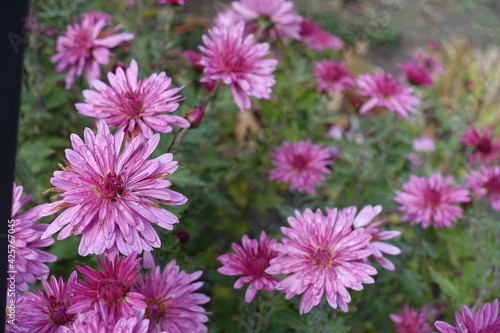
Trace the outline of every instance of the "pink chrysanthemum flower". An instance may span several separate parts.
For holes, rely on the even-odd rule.
[[[327,49],[340,50],[344,47],[344,43],[339,38],[328,32],[324,30],[309,19],[303,19],[301,26],[301,33],[302,39],[307,45],[310,49],[319,51],[320,50]]]
[[[15,233],[11,235],[15,241],[9,247],[9,254],[15,253],[15,260],[9,262],[7,271],[13,271],[15,276],[16,289],[19,291],[28,291],[28,284],[34,283],[38,280],[46,279],[49,272],[49,267],[44,263],[56,261],[57,257],[47,252],[40,250],[41,247],[48,247],[54,243],[53,238],[40,238],[49,226],[48,224],[38,224],[34,223],[40,218],[41,211],[45,208],[45,205],[39,205],[16,216],[19,211],[30,199],[31,195],[21,198],[23,190],[23,186],[17,186],[14,182],[13,187],[13,195],[10,224]]]
[[[495,163],[500,156],[500,140],[493,140],[492,135],[492,130],[491,126],[487,126],[484,130],[478,130],[473,124],[472,127],[468,129],[466,129],[460,140],[463,144],[470,146],[474,148],[474,152],[469,159],[469,163],[473,163],[477,160],[486,166],[490,162]]]
[[[468,187],[472,190],[473,195],[478,199],[480,199],[486,196],[490,200],[492,209],[500,212],[500,166],[490,167],[484,167],[484,165],[480,171],[471,170],[470,174],[465,176],[467,180],[466,185]]]
[[[176,111],[183,96],[177,94],[182,88],[171,88],[172,79],[163,72],[159,74],[155,73],[148,78],[138,80],[138,66],[135,60],[131,60],[130,67],[124,71],[121,67],[116,69],[116,74],[108,73],[109,86],[98,80],[94,80],[94,86],[97,91],[89,90],[84,90],[85,103],[76,103],[76,107],[81,114],[100,119],[104,119],[109,126],[118,126],[118,132],[124,132],[126,137],[130,141],[133,137],[138,136],[148,139],[154,135],[152,129],[166,134],[172,131],[172,126],[187,128],[191,124],[184,118],[176,115],[166,114]]]
[[[277,240],[268,238],[265,231],[261,231],[259,240],[255,239],[250,239],[247,235],[243,235],[242,240],[242,246],[232,242],[232,247],[236,254],[223,254],[216,259],[223,264],[223,267],[218,268],[218,272],[225,275],[243,275],[234,284],[234,289],[240,289],[245,283],[251,282],[245,294],[245,301],[250,304],[259,289],[264,289],[268,291],[273,291],[275,286],[280,280],[264,272],[269,266],[270,261],[278,256],[277,252],[271,249]]]
[[[372,255],[376,262],[380,264],[384,268],[388,270],[394,270],[395,268],[394,264],[388,259],[384,257],[384,254],[397,255],[402,251],[396,246],[382,242],[391,239],[402,234],[398,231],[385,231],[379,228],[383,224],[388,220],[386,219],[380,220],[373,223],[373,219],[382,212],[382,206],[379,205],[374,207],[370,205],[368,205],[361,210],[356,217],[353,223],[354,230],[363,227],[368,235],[372,235],[367,247],[372,253]]]
[[[274,244],[273,249],[285,256],[271,259],[270,266],[265,272],[269,274],[285,274],[289,275],[276,285],[276,289],[286,293],[286,299],[290,299],[296,295],[303,294],[300,304],[299,313],[303,314],[308,312],[321,301],[323,294],[326,294],[326,298],[330,306],[334,308],[340,307],[346,313],[351,298],[347,289],[363,290],[363,283],[374,283],[372,276],[378,272],[371,265],[361,262],[373,253],[367,247],[371,237],[363,228],[352,230],[356,212],[356,207],[350,207],[340,211],[336,209],[329,209],[325,217],[319,209],[315,213],[308,208],[302,213],[295,211],[295,217],[289,217],[288,222],[291,228],[281,227],[281,231],[286,237],[282,238],[282,243]]]
[[[390,73],[380,72],[376,74],[364,74],[359,76],[356,82],[360,90],[359,95],[369,99],[360,107],[360,113],[364,114],[376,106],[386,108],[397,113],[401,118],[405,119],[409,118],[408,112],[419,114],[420,112],[413,107],[419,103],[419,99],[412,94],[412,88],[411,88],[395,79]]]
[[[432,326],[428,322],[428,318],[426,314],[418,309],[410,307],[407,305],[405,305],[402,311],[398,314],[390,314],[390,318],[395,324],[398,333],[430,333],[432,330]]]
[[[225,84],[230,85],[233,98],[241,111],[251,108],[251,102],[249,96],[265,99],[270,99],[272,91],[271,87],[276,83],[273,74],[277,61],[273,59],[260,59],[269,53],[269,43],[263,43],[254,44],[254,35],[243,35],[244,24],[240,20],[236,25],[229,27],[220,27],[216,26],[209,30],[210,37],[203,35],[203,41],[205,45],[198,48],[205,54],[199,62],[204,68],[204,72],[205,76],[199,81],[204,82],[210,82],[216,80],[220,80]]]
[[[433,74],[430,70],[426,68],[421,64],[417,62],[412,61],[408,61],[398,65],[398,66],[404,74],[407,80],[412,84],[417,86],[430,87],[434,82],[432,75]]]
[[[148,333],[173,332],[187,332],[198,333],[207,332],[207,328],[203,323],[208,322],[207,313],[199,304],[204,304],[209,302],[210,298],[203,294],[193,292],[203,287],[203,282],[193,282],[202,276],[202,271],[189,274],[181,270],[174,259],[167,264],[162,273],[159,266],[154,266],[152,271],[145,274],[144,279],[141,276],[134,286],[134,290],[144,295],[147,306],[145,316],[150,321]]]
[[[18,301],[19,315],[16,322],[22,332],[62,333],[64,327],[70,327],[78,315],[68,313],[68,309],[72,303],[70,300],[74,293],[74,288],[76,281],[77,273],[73,271],[66,284],[60,276],[57,280],[55,276],[50,276],[50,284],[47,280],[42,280],[42,285],[44,289],[45,293],[37,289],[35,294],[27,291]]]
[[[442,333],[496,333],[500,332],[500,318],[498,314],[499,306],[498,298],[493,303],[487,303],[473,314],[469,307],[463,306],[461,316],[458,311],[455,311],[455,318],[459,328],[458,330],[451,325],[442,321],[435,321],[435,327]]]
[[[341,62],[339,63],[333,60],[329,60],[325,61],[321,61],[315,64],[315,67],[312,73],[316,76],[316,80],[318,84],[316,90],[320,92],[323,91],[328,93],[332,93],[333,91],[340,92],[353,88],[355,86],[355,82],[345,62]]]
[[[313,194],[315,193],[315,185],[320,184],[325,178],[323,173],[332,173],[328,166],[332,163],[330,151],[322,146],[313,144],[308,140],[306,141],[300,141],[293,143],[284,142],[282,146],[277,148],[271,155],[273,159],[272,163],[278,167],[271,171],[269,179],[281,182],[290,182],[290,190],[296,190]]]
[[[443,65],[432,56],[421,51],[416,51],[413,57],[415,61],[421,64],[427,69],[431,71],[431,73],[436,74],[442,74],[444,73],[444,69]]]
[[[105,65],[109,63],[109,58],[112,54],[109,49],[117,46],[123,42],[133,39],[134,35],[130,33],[123,33],[115,34],[122,28],[121,24],[107,30],[103,30],[105,26],[110,24],[111,16],[107,14],[95,12],[84,13],[80,23],[76,22],[72,25],[68,26],[65,35],[58,37],[56,46],[57,52],[50,60],[58,63],[55,70],[59,73],[68,71],[65,81],[67,90],[71,87],[76,77],[82,75],[84,70],[88,81],[91,85],[93,80],[100,77],[100,65]]]
[[[435,144],[433,139],[429,137],[425,136],[422,136],[417,138],[412,141],[412,146],[415,151],[420,152],[430,152],[434,150],[435,148]]]
[[[134,252],[126,257],[117,257],[112,261],[106,257],[104,262],[99,256],[97,259],[102,272],[97,271],[91,267],[76,265],[77,270],[89,281],[78,281],[74,286],[74,296],[70,299],[73,303],[67,310],[68,313],[83,313],[93,310],[96,304],[105,308],[107,312],[108,322],[115,322],[119,317],[131,318],[136,316],[132,308],[141,309],[146,309],[145,296],[139,293],[132,291],[132,285],[138,280],[140,268],[139,263],[142,258],[136,258],[137,254]]]
[[[439,228],[450,227],[455,220],[462,217],[462,209],[455,203],[467,202],[470,200],[468,191],[459,186],[450,186],[453,181],[451,176],[444,178],[438,173],[431,175],[428,179],[421,177],[411,175],[409,179],[403,186],[403,191],[396,190],[394,200],[402,206],[398,209],[404,212],[402,219],[404,221],[410,221],[411,224],[422,223],[422,228],[428,228],[432,222],[434,227]]]
[[[178,223],[177,217],[154,202],[156,201],[172,205],[180,205],[188,200],[182,195],[166,188],[172,184],[165,178],[177,170],[177,162],[172,161],[172,154],[168,153],[151,160],[146,160],[158,145],[159,135],[155,134],[147,141],[137,137],[127,144],[120,155],[120,150],[124,137],[123,132],[113,136],[103,119],[97,123],[97,135],[87,127],[84,132],[85,143],[75,134],[70,135],[73,149],[66,149],[66,167],[61,166],[64,171],[56,171],[51,181],[53,189],[63,199],[48,205],[43,214],[47,215],[66,209],[55,219],[42,236],[47,237],[62,229],[57,239],[64,239],[71,235],[83,234],[79,248],[79,254],[84,256],[90,253],[100,254],[105,253],[113,258],[119,252],[128,255],[133,252],[151,251],[153,247],[161,246],[159,237],[149,222],[169,230],[173,229],[173,224]]]
[[[232,8],[227,10],[220,14],[216,20],[217,24],[222,23],[229,26],[233,25],[242,19],[245,23],[245,34],[253,34],[260,32],[256,39],[262,39],[268,36],[272,40],[292,38],[298,40],[302,39],[300,34],[302,18],[294,9],[294,5],[292,1],[278,0],[241,0],[232,2]]]
[[[124,317],[118,318],[113,322],[109,321],[107,310],[101,306],[95,306],[95,309],[78,315],[70,328],[64,327],[60,333],[149,333],[148,329],[150,321],[144,318],[144,309],[141,310],[133,309],[136,316],[128,318]]]

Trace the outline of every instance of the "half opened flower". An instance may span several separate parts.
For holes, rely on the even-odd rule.
[[[493,303],[487,303],[473,314],[470,308],[466,306],[463,306],[461,315],[458,311],[455,311],[455,317],[459,329],[455,328],[451,325],[442,321],[435,321],[435,327],[442,333],[493,333],[500,332],[500,318],[498,314],[499,308],[499,303],[497,298]]]
[[[65,81],[67,90],[71,87],[76,77],[82,75],[84,70],[88,81],[91,85],[93,80],[100,78],[100,66],[105,65],[109,63],[109,58],[112,54],[109,49],[117,46],[123,42],[133,39],[134,35],[130,33],[116,33],[123,27],[120,25],[104,30],[105,27],[111,23],[111,16],[105,13],[93,12],[84,13],[81,22],[75,22],[67,27],[65,35],[58,37],[56,46],[57,52],[50,60],[57,63],[56,69],[57,73],[68,72]]]
[[[73,149],[66,149],[66,166],[61,166],[62,171],[56,171],[51,179],[52,189],[62,200],[47,205],[43,213],[48,215],[64,210],[51,224],[41,237],[47,237],[62,229],[57,239],[63,239],[69,236],[82,234],[79,250],[79,255],[98,254],[105,253],[113,258],[119,252],[127,256],[133,252],[151,251],[153,247],[160,247],[160,240],[151,223],[169,230],[173,230],[173,224],[178,223],[178,218],[158,204],[179,205],[187,201],[186,197],[167,188],[172,184],[165,178],[177,170],[177,162],[172,160],[172,154],[167,153],[151,160],[147,160],[157,146],[160,138],[158,134],[153,135],[147,142],[137,136],[120,152],[124,136],[123,132],[112,135],[103,119],[97,123],[97,135],[87,127],[84,132],[84,142],[75,134],[70,135]]]
[[[94,86],[97,91],[91,90],[84,90],[85,103],[76,103],[76,107],[81,114],[105,120],[108,126],[118,126],[118,132],[124,132],[129,142],[135,135],[148,139],[153,136],[153,130],[165,133],[171,132],[174,126],[186,128],[190,126],[189,122],[181,116],[168,114],[175,111],[179,106],[178,102],[182,100],[182,96],[177,94],[182,88],[171,88],[172,79],[163,72],[159,74],[155,73],[148,78],[138,80],[138,66],[135,60],[132,60],[129,69],[116,68],[116,74],[108,73],[109,86],[98,80],[94,80]]]

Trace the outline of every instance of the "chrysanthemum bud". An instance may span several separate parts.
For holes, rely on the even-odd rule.
[[[201,122],[207,108],[203,107],[199,107],[190,111],[186,118],[190,123],[191,124],[191,128],[197,128]]]

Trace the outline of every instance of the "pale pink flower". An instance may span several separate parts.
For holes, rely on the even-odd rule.
[[[480,199],[484,197],[488,197],[491,203],[491,207],[495,210],[500,212],[500,166],[488,167],[483,166],[480,171],[471,170],[469,174],[465,176],[467,181],[465,185],[472,190],[472,194],[478,199]]]
[[[324,136],[326,138],[330,138],[339,140],[342,139],[343,135],[344,135],[345,131],[343,127],[339,125],[333,125],[331,126],[330,126],[327,132]]]
[[[101,306],[107,310],[108,322],[116,322],[120,317],[131,318],[137,316],[132,308],[141,309],[146,309],[145,296],[137,292],[132,291],[132,285],[138,280],[140,268],[139,263],[142,258],[136,258],[138,254],[134,252],[126,257],[115,257],[113,261],[106,257],[104,262],[101,257],[97,258],[101,271],[97,271],[91,267],[76,265],[78,272],[84,276],[87,281],[79,281],[74,286],[74,295],[70,299],[73,303],[67,310],[68,313],[84,313],[95,309],[95,305]]]
[[[70,306],[73,302],[69,299],[74,295],[74,288],[76,281],[77,273],[73,272],[69,277],[68,282],[64,282],[60,276],[58,279],[54,276],[50,276],[50,282],[42,279],[42,285],[44,289],[45,293],[37,289],[35,294],[27,292],[19,299],[17,305],[19,309],[18,317],[16,319],[16,323],[22,332],[64,333],[64,327],[70,327],[76,318],[77,314],[72,314],[67,311]]]
[[[57,257],[45,251],[40,250],[39,248],[51,246],[55,242],[51,237],[47,238],[41,239],[42,234],[46,231],[49,226],[48,224],[35,223],[40,217],[41,212],[47,205],[40,205],[18,214],[19,210],[31,199],[31,195],[22,198],[23,186],[17,186],[14,182],[13,187],[12,207],[11,212],[12,219],[9,221],[11,228],[14,232],[8,239],[14,241],[10,242],[8,247],[9,259],[12,255],[16,258],[9,260],[7,271],[16,273],[8,273],[15,275],[15,283],[17,291],[28,291],[28,284],[33,284],[38,280],[47,279],[49,272],[49,267],[44,263],[56,261]]]
[[[65,35],[58,37],[56,46],[57,52],[50,60],[58,63],[55,70],[59,73],[68,71],[65,81],[67,90],[71,87],[76,77],[82,75],[84,70],[88,81],[91,85],[93,80],[100,78],[100,66],[105,65],[109,63],[109,58],[112,54],[109,49],[117,46],[123,42],[133,39],[134,35],[130,33],[116,33],[123,27],[120,25],[104,30],[105,26],[110,24],[111,16],[107,14],[96,12],[88,12],[83,15],[81,22],[75,22],[67,27]]]
[[[405,154],[406,159],[408,160],[413,168],[418,168],[423,164],[423,160],[421,155],[416,153],[407,153],[409,154]]]
[[[388,259],[384,257],[384,254],[397,255],[402,251],[396,246],[383,242],[383,241],[391,239],[402,234],[398,231],[386,231],[379,228],[382,225],[388,220],[386,219],[375,221],[372,220],[382,211],[382,206],[378,205],[374,207],[370,205],[363,208],[357,215],[354,220],[353,224],[354,230],[363,227],[368,235],[372,235],[367,247],[372,253],[372,256],[379,265],[388,270],[394,270],[395,268],[394,264]]]
[[[234,289],[240,289],[245,283],[251,282],[245,294],[245,301],[250,304],[259,289],[264,289],[268,291],[273,291],[275,286],[280,281],[276,278],[264,272],[269,266],[270,261],[278,256],[277,252],[271,249],[277,240],[268,238],[265,231],[261,231],[259,240],[255,239],[250,239],[247,235],[243,235],[241,246],[232,242],[232,247],[236,254],[223,254],[216,259],[223,264],[223,267],[218,268],[218,272],[225,275],[243,275],[234,284]]]
[[[328,93],[337,92],[341,92],[345,90],[349,90],[355,86],[355,82],[347,65],[343,62],[339,63],[333,60],[329,60],[325,61],[321,61],[315,64],[315,67],[312,73],[316,76],[316,80],[318,84],[316,90],[320,92],[323,91]]]
[[[436,228],[450,227],[455,220],[462,217],[463,210],[456,204],[470,201],[468,191],[459,186],[451,186],[453,179],[451,176],[443,178],[441,174],[432,174],[428,179],[411,174],[409,179],[403,186],[403,191],[396,190],[394,199],[397,203],[401,204],[400,211],[405,212],[401,220],[408,221],[412,224],[421,223],[423,228],[429,227],[431,223]]]
[[[220,80],[225,84],[230,85],[233,98],[241,111],[251,108],[251,102],[249,96],[265,99],[270,99],[272,91],[271,87],[276,83],[273,74],[277,61],[273,59],[260,59],[269,53],[269,43],[263,43],[254,44],[254,35],[243,35],[244,23],[240,21],[232,27],[221,27],[215,26],[209,30],[210,37],[203,35],[203,41],[205,45],[198,48],[205,54],[199,62],[204,68],[204,72],[205,76],[199,81],[204,82],[210,82],[216,80]]]
[[[133,307],[134,317],[126,317],[116,318],[116,321],[111,322],[105,307],[96,305],[93,310],[78,315],[71,327],[64,327],[61,333],[149,333],[148,329],[149,327],[149,320],[144,318],[145,309],[139,310]]]
[[[194,282],[202,276],[202,271],[189,274],[181,270],[174,259],[165,266],[162,273],[159,266],[154,266],[152,271],[145,274],[144,278],[140,277],[134,286],[134,290],[145,296],[145,301],[147,306],[145,312],[145,318],[149,319],[149,333],[172,332],[180,332],[200,333],[207,332],[207,327],[203,324],[208,321],[206,314],[209,314],[199,305],[209,302],[210,298],[203,294],[194,292],[203,286],[203,282]],[[152,264],[152,256],[148,255],[148,263],[147,267]]]
[[[428,69],[424,67],[421,63],[413,61],[408,61],[398,65],[398,66],[404,74],[407,80],[412,84],[418,86],[429,87],[434,83],[433,76],[432,78],[433,73]]]
[[[286,237],[282,238],[282,243],[275,244],[272,248],[284,256],[272,259],[265,273],[272,274],[288,274],[285,278],[278,283],[275,288],[286,293],[286,299],[290,299],[296,295],[303,294],[300,304],[299,313],[303,314],[308,312],[321,301],[324,293],[330,306],[334,308],[340,307],[346,313],[348,309],[347,304],[352,300],[347,289],[362,290],[363,284],[375,282],[371,276],[377,273],[376,269],[362,261],[371,255],[372,251],[366,248],[372,236],[365,232],[364,228],[352,230],[356,212],[356,207],[350,207],[342,210],[329,209],[326,216],[318,209],[315,213],[308,208],[302,213],[295,211],[295,217],[288,217],[288,223],[292,228],[281,227],[281,231]]]
[[[420,112],[413,107],[419,103],[419,99],[412,94],[413,89],[395,79],[390,73],[380,72],[376,74],[361,74],[356,81],[357,84],[360,89],[359,95],[369,99],[360,107],[360,113],[364,114],[376,106],[386,108],[397,113],[401,118],[405,119],[409,118],[408,112],[419,114]]]
[[[390,314],[390,318],[395,324],[398,333],[430,333],[432,330],[432,326],[428,322],[428,318],[426,314],[418,309],[410,307],[407,305],[405,305],[402,311],[398,314]]]
[[[500,332],[500,318],[498,314],[499,308],[499,303],[497,298],[493,303],[487,303],[473,314],[470,308],[466,306],[463,306],[461,315],[458,311],[455,311],[455,318],[459,328],[458,330],[451,325],[442,321],[436,321],[434,325],[441,333],[496,333]]]
[[[328,32],[324,30],[309,19],[302,19],[301,28],[301,32],[300,32],[302,39],[307,45],[310,49],[319,51],[320,50],[327,49],[340,50],[344,47],[344,43],[339,38]]]
[[[129,68],[124,71],[121,67],[116,68],[116,74],[108,73],[109,86],[98,80],[94,80],[94,86],[97,91],[91,90],[84,90],[85,103],[76,103],[76,107],[81,114],[105,120],[108,126],[118,126],[118,132],[124,132],[126,137],[129,141],[136,136],[148,139],[153,136],[153,130],[169,134],[173,129],[171,126],[186,128],[190,126],[189,122],[182,116],[167,114],[176,111],[183,97],[176,94],[184,87],[176,88],[171,87],[172,80],[163,71],[159,74],[155,73],[148,78],[138,80],[138,66],[135,60],[132,60]]]
[[[261,40],[267,36],[273,40],[292,38],[298,40],[302,39],[300,34],[302,18],[294,9],[294,3],[290,1],[280,0],[241,0],[232,2],[232,8],[219,15],[216,22],[225,26],[230,26],[235,24],[240,20],[245,21],[245,34],[256,33],[260,32],[259,36],[255,37]]]
[[[315,185],[321,184],[325,178],[323,173],[332,173],[328,166],[332,163],[330,151],[326,148],[320,145],[315,145],[308,141],[300,141],[293,143],[284,142],[281,147],[277,147],[271,155],[273,159],[272,163],[278,167],[271,171],[269,179],[281,182],[290,182],[290,190],[297,190],[301,192],[305,192],[311,194],[315,193]]]
[[[434,150],[435,148],[435,144],[433,139],[424,135],[413,140],[412,143],[413,149],[418,152],[430,152]]]
[[[172,161],[172,154],[167,153],[151,160],[145,160],[152,154],[159,142],[159,135],[155,134],[147,141],[137,137],[127,144],[120,155],[124,135],[123,131],[113,137],[103,119],[97,123],[97,135],[87,127],[84,132],[85,143],[75,134],[70,135],[73,149],[66,149],[66,166],[61,166],[63,170],[54,172],[54,176],[51,180],[53,189],[62,200],[47,205],[43,215],[49,215],[58,211],[65,209],[51,224],[41,237],[47,237],[62,229],[57,239],[64,239],[71,235],[83,235],[79,248],[79,254],[84,256],[90,253],[100,254],[105,253],[113,257],[119,252],[127,255],[133,252],[151,251],[153,247],[161,247],[160,239],[150,222],[169,230],[173,230],[173,224],[178,223],[177,217],[157,204],[159,202],[171,205],[180,205],[188,200],[182,195],[166,188],[172,184],[165,178],[177,170],[177,162]]]
[[[485,127],[483,130],[478,130],[473,124],[470,128],[466,129],[460,140],[464,144],[470,146],[474,148],[474,152],[469,159],[469,163],[473,163],[477,160],[482,164],[486,165],[490,162],[495,163],[500,156],[500,140],[494,140],[492,137],[492,127],[490,126]]]

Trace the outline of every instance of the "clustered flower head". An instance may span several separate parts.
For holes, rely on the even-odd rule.
[[[398,333],[429,333],[432,331],[432,327],[428,322],[429,318],[427,316],[424,311],[414,308],[405,305],[402,311],[398,314],[390,314],[390,318],[395,324]]]
[[[98,12],[90,12],[83,14],[81,22],[75,22],[67,27],[65,35],[58,37],[56,46],[57,52],[50,60],[57,63],[56,69],[57,73],[68,72],[65,81],[67,90],[71,87],[76,77],[81,75],[84,71],[90,85],[96,79],[100,78],[100,66],[105,65],[109,63],[109,59],[112,54],[109,49],[117,46],[123,42],[133,39],[134,35],[130,33],[117,33],[122,27],[120,24],[112,28],[102,30],[111,23],[111,16],[107,14]]]
[[[218,25],[228,26],[232,26],[242,19],[245,23],[245,34],[258,34],[257,39],[261,39],[268,37],[273,40],[281,39],[285,40],[289,38],[300,40],[301,23],[303,19],[294,9],[294,5],[292,1],[278,0],[241,0],[232,2],[232,8],[226,10],[222,12],[217,16],[216,21]]]
[[[240,289],[245,283],[251,282],[245,294],[245,301],[250,304],[259,289],[264,289],[268,291],[273,291],[279,280],[264,271],[269,267],[269,261],[279,256],[272,248],[276,241],[267,237],[266,233],[262,230],[259,240],[255,239],[250,239],[247,235],[243,235],[242,239],[241,246],[232,242],[232,247],[236,254],[225,254],[216,258],[224,265],[218,269],[218,272],[225,275],[244,275],[236,281],[234,285],[234,289]]]
[[[493,333],[500,332],[500,318],[498,313],[499,309],[499,303],[497,298],[491,303],[487,303],[485,304],[473,314],[470,308],[464,305],[461,314],[457,311],[455,311],[455,318],[459,328],[457,329],[448,323],[441,321],[436,321],[435,326],[440,333]]]
[[[316,77],[318,85],[316,90],[320,92],[323,91],[328,93],[337,92],[341,92],[345,90],[349,90],[355,86],[355,82],[352,76],[350,71],[345,62],[337,62],[333,60],[324,60],[326,61],[321,61],[315,64],[315,69],[314,67],[313,73]]]
[[[307,208],[303,213],[295,210],[295,216],[287,219],[291,228],[282,227],[281,231],[285,237],[278,243],[272,246],[281,256],[271,260],[270,267],[265,270],[267,274],[286,274],[287,276],[277,284],[275,288],[286,293],[286,299],[290,299],[296,295],[303,294],[298,313],[303,314],[308,312],[321,301],[325,293],[329,306],[335,308],[340,307],[346,313],[351,298],[347,288],[355,290],[363,290],[363,284],[375,282],[371,276],[378,272],[374,267],[362,261],[373,254],[367,246],[372,236],[365,232],[364,228],[353,229],[353,224],[356,212],[355,206],[340,210],[336,209],[328,209],[326,217],[319,209],[315,212]]]
[[[454,179],[450,176],[445,178],[440,174],[437,173],[432,175],[427,179],[423,177],[419,177],[415,175],[411,175],[408,181],[403,184],[403,191],[396,190],[394,200],[401,205],[398,209],[404,213],[402,221],[410,221],[410,224],[421,223],[423,228],[427,228],[432,224],[437,228],[450,227],[455,220],[462,217],[463,210],[456,204],[470,201],[468,191],[459,186],[450,186]]]
[[[309,19],[303,18],[301,25],[301,30],[300,32],[302,39],[310,49],[318,51],[325,49],[340,50],[344,47],[344,43],[339,38],[328,32],[323,29]]]
[[[31,199],[31,195],[22,198],[23,186],[17,186],[14,182],[13,187],[12,207],[11,212],[12,218],[10,222],[15,233],[12,235],[14,251],[9,253],[15,253],[15,260],[10,262],[7,271],[15,271],[15,282],[17,291],[28,291],[28,284],[34,283],[38,280],[46,279],[49,273],[49,267],[44,263],[53,262],[58,258],[56,256],[40,249],[51,245],[55,242],[51,237],[42,239],[41,237],[48,227],[48,224],[35,223],[40,217],[41,212],[46,206],[40,205],[18,214],[19,210]]]
[[[478,171],[472,169],[466,177],[466,186],[472,190],[472,194],[478,199],[480,199],[484,197],[488,197],[490,201],[492,209],[500,212],[500,166],[489,167],[484,166]]]
[[[460,140],[464,145],[470,146],[474,148],[473,152],[469,159],[469,163],[473,163],[476,161],[484,165],[488,165],[490,162],[495,163],[500,156],[500,140],[494,140],[492,137],[492,127],[488,126],[481,130],[477,129],[475,125],[472,125],[470,128],[466,129]]]
[[[186,197],[167,188],[171,183],[165,179],[177,169],[177,162],[172,160],[172,154],[167,153],[151,160],[147,160],[158,145],[160,135],[156,134],[146,141],[138,136],[126,144],[122,154],[120,152],[124,136],[123,131],[113,136],[104,120],[97,122],[97,135],[87,127],[84,132],[85,143],[75,134],[70,135],[73,149],[66,149],[66,166],[61,166],[63,170],[54,172],[51,183],[61,200],[47,205],[43,212],[47,215],[66,209],[50,225],[41,237],[47,237],[62,229],[57,239],[63,239],[69,236],[82,234],[79,250],[79,255],[98,254],[105,253],[113,258],[119,252],[127,256],[133,252],[151,251],[153,247],[160,247],[160,239],[150,223],[154,223],[163,228],[173,230],[173,224],[178,223],[178,218],[158,204],[179,205],[187,201]]]
[[[176,111],[183,96],[177,94],[182,88],[171,88],[172,79],[163,72],[153,74],[148,78],[138,80],[138,65],[133,59],[128,69],[117,68],[115,74],[108,73],[109,86],[98,80],[94,80],[94,86],[97,91],[91,90],[84,90],[85,103],[76,103],[76,107],[81,114],[105,120],[108,126],[118,126],[117,133],[124,132],[128,141],[137,136],[148,139],[153,136],[153,130],[165,133],[171,132],[173,126],[186,128],[190,126],[189,122],[183,117],[167,114]]]
[[[365,114],[375,107],[383,107],[395,112],[403,119],[409,119],[409,113],[419,114],[420,112],[413,107],[420,102],[418,98],[414,96],[412,88],[394,78],[390,73],[379,72],[375,74],[362,74],[356,79],[356,83],[360,90],[359,95],[367,99],[359,110],[361,114]]]
[[[272,90],[271,87],[276,83],[273,74],[277,61],[273,59],[260,59],[269,53],[269,43],[263,43],[254,44],[254,35],[244,35],[244,21],[240,21],[231,27],[223,26],[215,26],[209,30],[209,36],[203,35],[203,41],[205,45],[198,48],[205,54],[201,59],[200,63],[204,68],[204,77],[199,81],[208,82],[219,80],[225,84],[230,85],[233,97],[239,109],[243,111],[251,108],[251,102],[249,96],[265,99],[270,99]]]
[[[332,172],[327,166],[332,163],[330,150],[322,146],[313,144],[308,140],[306,141],[300,141],[293,143],[284,142],[281,147],[277,147],[271,155],[273,159],[272,163],[278,167],[271,171],[269,179],[281,182],[290,182],[290,190],[296,190],[311,194],[315,194],[315,186],[322,183],[325,178],[323,174]]]
[[[201,271],[189,274],[181,270],[174,260],[170,261],[165,267],[162,272],[159,266],[155,266],[151,256],[148,251],[143,259],[147,261],[145,266],[154,270],[145,274],[144,278],[140,277],[138,281],[133,285],[133,290],[143,295],[146,305],[145,318],[149,320],[149,327],[147,332],[151,333],[170,332],[187,332],[200,333],[207,332],[207,327],[203,324],[208,321],[207,312],[199,305],[206,303],[211,299],[203,294],[194,292],[203,286],[203,282],[194,282],[202,276]]]

